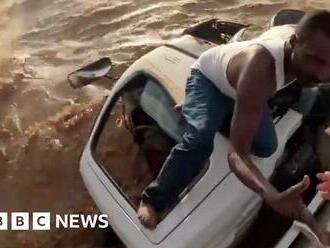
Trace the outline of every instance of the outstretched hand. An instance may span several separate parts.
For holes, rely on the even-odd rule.
[[[321,195],[323,199],[328,200],[330,200],[330,173],[329,171],[325,171],[327,172],[319,173],[317,174],[317,178],[321,181],[317,186],[317,188]]]
[[[307,190],[310,184],[310,180],[308,176],[304,176],[303,180],[300,182],[281,193],[273,199],[268,199],[268,203],[266,199],[266,201],[273,209],[281,214],[290,218],[295,219],[309,226],[310,228],[315,234],[319,239],[322,244],[326,246],[330,245],[329,234],[320,226],[315,218],[303,202],[301,196],[302,193]]]
[[[302,181],[282,192],[277,191],[267,187],[257,174],[251,167],[247,166],[237,153],[233,152],[228,155],[228,159],[229,167],[242,182],[257,193],[262,192],[260,194],[268,205],[272,207],[278,213],[291,219],[297,220],[308,225],[324,245],[329,245],[329,238],[326,232],[319,225],[313,215],[308,209],[304,203],[303,203],[301,195],[307,190],[310,185],[310,180],[308,176],[304,176]],[[330,172],[329,174],[329,180],[330,178]]]
[[[301,220],[302,214],[306,207],[301,198],[301,194],[308,188],[310,184],[310,180],[308,176],[305,176],[303,180],[297,184],[282,192],[279,192],[275,190],[272,190],[263,183],[256,175],[256,171],[252,171],[251,167],[247,166],[237,153],[233,152],[228,155],[229,167],[242,182],[257,193],[261,192],[260,194],[264,199],[266,203],[270,205],[273,209],[282,215],[286,216],[293,219]]]
[[[292,186],[286,190],[275,195],[270,194],[265,197],[265,201],[276,211],[281,214],[292,219],[295,219],[304,222],[305,211],[308,211],[306,206],[303,202],[301,197],[302,193],[306,191],[310,184],[310,180],[308,176],[304,176],[303,180],[296,184],[297,185]]]

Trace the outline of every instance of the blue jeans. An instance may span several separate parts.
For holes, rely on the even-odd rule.
[[[198,70],[192,69],[191,74],[187,80],[185,101],[182,108],[182,112],[186,121],[186,129],[182,141],[175,146],[171,151],[164,164],[158,176],[144,191],[142,195],[142,199],[150,204],[155,208],[158,213],[178,200],[178,196],[184,189],[201,170],[213,151],[213,142],[215,134],[218,130],[223,128],[226,118],[232,115],[234,108],[234,100],[221,93],[215,85]],[[271,155],[277,148],[277,139],[270,110],[266,109],[263,116],[259,130],[252,145],[252,153],[258,156],[267,157]]]

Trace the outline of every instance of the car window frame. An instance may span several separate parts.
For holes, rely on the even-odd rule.
[[[156,78],[149,73],[142,71],[137,71],[133,74],[123,82],[123,86],[116,90],[112,96],[107,96],[112,98],[105,102],[105,111],[103,112],[97,127],[94,134],[91,138],[91,142],[90,149],[92,158],[98,166],[119,192],[134,210],[137,209],[129,198],[106,169],[97,158],[96,151],[99,140],[105,127],[110,114],[114,106],[117,102],[123,91],[132,87],[131,84],[134,84],[134,80],[138,77],[144,77],[146,81],[140,84],[147,83],[149,79],[154,83],[158,84],[164,92],[171,102],[173,102],[173,107],[176,103],[174,98],[162,83]]]

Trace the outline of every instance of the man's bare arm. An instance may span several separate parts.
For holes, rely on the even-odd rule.
[[[239,70],[239,74],[236,86],[237,90],[237,94],[235,107],[231,125],[231,130],[230,137],[234,150],[248,167],[244,172],[249,173],[249,177],[243,177],[237,173],[235,173],[243,183],[263,197],[266,190],[267,191],[273,191],[274,189],[250,159],[250,148],[258,129],[259,129],[261,118],[267,106],[267,101],[274,92],[276,88],[275,61],[270,54],[265,48],[259,46],[258,45],[242,56],[242,60],[239,61],[241,65]]]
[[[288,217],[299,220],[308,225],[317,235],[323,244],[329,244],[325,230],[321,228],[313,216],[301,200],[301,195],[309,186],[310,182],[308,176],[305,176],[303,180],[290,188],[283,192],[278,192],[268,181],[250,159],[250,151],[251,145],[259,127],[262,115],[266,107],[267,99],[275,92],[276,84],[275,67],[274,62],[269,58],[270,54],[267,55],[267,51],[257,49],[251,55],[247,55],[248,61],[241,61],[247,65],[242,67],[238,78],[237,89],[237,96],[235,108],[231,126],[231,133],[230,137],[234,149],[233,153],[228,154],[228,160],[230,168],[240,180],[243,183],[252,190],[259,194],[274,210]]]

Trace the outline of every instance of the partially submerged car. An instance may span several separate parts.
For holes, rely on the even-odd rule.
[[[157,175],[164,160],[174,145],[180,141],[184,128],[184,120],[180,112],[174,106],[183,101],[186,80],[190,72],[190,67],[202,52],[212,47],[241,39],[245,29],[245,25],[213,19],[187,29],[182,37],[155,49],[139,59],[126,70],[112,88],[96,121],[81,157],[80,170],[87,189],[101,211],[109,216],[110,225],[127,247],[145,248],[228,247],[234,244],[249,228],[256,217],[262,203],[261,199],[249,189],[243,185],[229,169],[227,159],[227,153],[230,148],[228,137],[228,130],[221,130],[216,134],[213,153],[202,171],[181,194],[179,202],[162,213],[162,219],[155,230],[149,230],[140,224],[136,212],[142,191]],[[304,122],[305,113],[297,101],[295,110],[273,100],[273,113],[278,141],[278,149],[270,158],[253,157],[260,170],[280,188],[284,188],[295,183],[306,172],[317,172],[309,167],[316,158],[315,149],[305,132],[310,126]],[[104,58],[67,76],[73,87],[78,87],[88,84],[97,79],[108,77],[111,66],[111,59]],[[295,23],[304,15],[303,11],[285,10],[277,14],[271,21],[271,25]],[[323,203],[317,194],[313,202],[313,211]],[[290,166],[288,175],[283,177],[283,168],[285,164]]]

